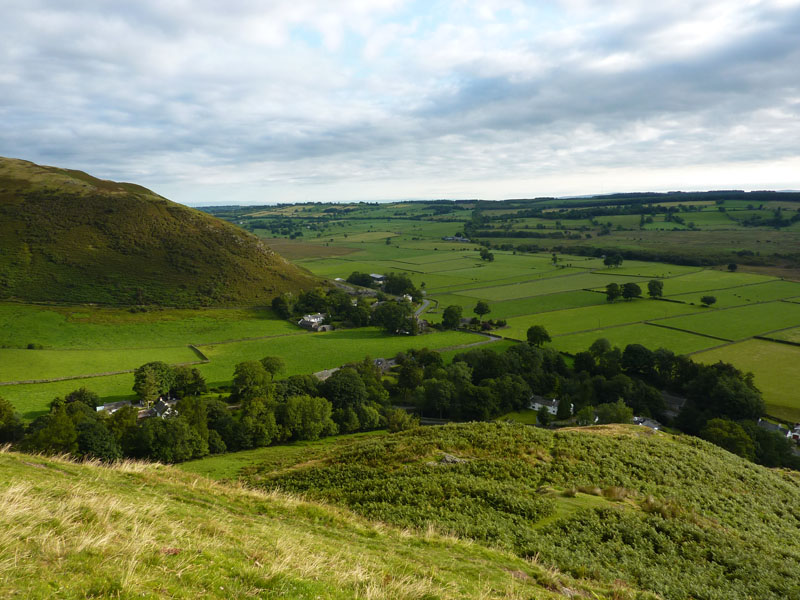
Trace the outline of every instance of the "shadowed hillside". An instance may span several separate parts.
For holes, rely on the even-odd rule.
[[[153,304],[186,306],[266,303],[279,292],[312,287],[312,277],[291,264],[253,236],[229,224],[201,212],[170,201],[138,185],[100,180],[81,172],[41,166],[21,160],[0,158],[0,298],[40,301],[116,304]]]

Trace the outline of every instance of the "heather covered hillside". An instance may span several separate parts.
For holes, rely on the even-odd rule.
[[[82,172],[41,166],[21,160],[0,158],[0,299],[132,305],[153,304],[177,306],[222,305],[266,303],[279,293],[313,287],[313,278],[275,253],[263,242],[236,227],[201,212],[170,201],[141,186],[97,179]]]

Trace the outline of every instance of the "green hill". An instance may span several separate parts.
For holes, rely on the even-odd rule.
[[[129,462],[109,467],[0,451],[0,597],[34,599],[69,598],[242,598],[436,600],[473,598],[516,600],[568,598],[621,599],[646,598],[622,583],[604,584],[577,579],[506,552],[434,533],[404,530],[370,522],[347,511],[279,493],[266,493],[218,483],[170,467]]]
[[[201,212],[170,201],[138,185],[99,180],[83,172],[47,167],[16,159],[0,158],[0,298],[21,300],[132,305],[149,304],[182,306],[266,303],[279,292],[313,287],[313,278],[278,255],[258,239],[232,225]]]
[[[609,585],[616,581],[670,599],[780,599],[800,597],[800,481],[797,474],[759,467],[698,439],[655,432],[637,426],[605,426],[553,432],[519,425],[485,423],[424,428],[404,433],[361,440],[314,457],[306,456],[296,465],[265,463],[242,471],[247,483],[265,489],[298,494],[349,508],[367,518],[421,531],[431,529],[501,549],[575,577]]]
[[[241,471],[248,485],[214,482],[196,473],[206,460],[174,467],[125,461],[111,467],[0,451],[0,597],[51,598],[236,598],[513,599],[586,598],[614,600],[800,598],[800,484],[797,474],[758,467],[695,438],[657,433],[636,426],[604,426],[552,432],[518,425],[484,423],[424,428],[397,434],[376,434],[327,443],[260,449],[264,462]]]

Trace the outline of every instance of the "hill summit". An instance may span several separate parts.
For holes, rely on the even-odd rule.
[[[280,292],[313,287],[313,277],[295,267],[255,237],[219,219],[171,201],[143,187],[98,179],[83,172],[37,165],[26,161],[0,157],[0,299],[133,305],[148,304],[183,306],[265,303]]]

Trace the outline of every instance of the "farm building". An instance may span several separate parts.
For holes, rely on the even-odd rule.
[[[300,327],[312,331],[319,331],[326,316],[326,313],[317,313],[303,316],[297,323]]]
[[[373,280],[373,281],[377,283],[381,283],[385,282],[386,278],[386,276],[385,275],[372,273],[370,276]]]
[[[559,407],[560,401],[554,398],[552,399],[547,399],[537,395],[533,395],[530,400],[529,408],[537,411],[544,406],[551,415],[556,415]],[[570,411],[571,413],[574,408],[571,404]]]

